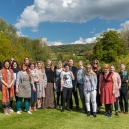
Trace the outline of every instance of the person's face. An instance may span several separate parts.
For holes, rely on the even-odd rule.
[[[14,60],[14,58],[12,58],[10,59],[11,65]]]
[[[8,69],[9,69],[9,62],[5,62],[5,68]]]
[[[29,59],[27,58],[25,58],[25,63],[28,64],[29,64]]]
[[[90,72],[91,68],[90,66],[87,66],[86,69],[87,72]]]
[[[51,63],[51,61],[47,61],[47,66],[51,66],[52,61]]]
[[[17,68],[17,63],[15,61],[13,64],[13,68]]]
[[[30,68],[32,71],[35,67],[34,64],[31,64]]]
[[[40,70],[42,66],[41,63],[38,63],[37,66]]]
[[[82,61],[78,62],[78,66],[80,69],[83,65],[83,64]]]
[[[110,69],[111,72],[114,72],[115,71],[115,67],[113,66],[111,66]]]
[[[62,68],[62,64],[60,63],[58,63],[58,67],[59,69]]]
[[[93,65],[95,68],[98,67],[98,62],[96,61],[94,61]]]
[[[70,59],[69,62],[70,67],[72,67],[74,63],[72,59]]]
[[[27,70],[27,66],[23,65],[22,69],[24,70],[22,71],[26,71]]]
[[[109,71],[109,69],[108,68],[104,68],[104,73],[108,73]]]
[[[69,66],[65,66],[65,71],[68,72],[69,70]]]
[[[124,66],[121,66],[120,69],[121,72],[124,72],[125,68]]]

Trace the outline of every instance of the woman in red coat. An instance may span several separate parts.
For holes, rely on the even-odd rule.
[[[100,76],[99,88],[99,92],[101,95],[101,96],[100,100],[102,104],[105,104],[106,111],[105,116],[112,117],[112,103],[114,103],[116,101],[115,96],[115,88],[114,81],[115,83],[114,78],[114,77],[112,73],[110,71],[109,73],[110,66],[107,64],[105,64],[104,67],[104,71]]]

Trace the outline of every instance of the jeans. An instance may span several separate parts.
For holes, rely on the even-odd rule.
[[[18,98],[16,106],[17,106],[17,111],[21,111],[20,110],[22,104],[22,100],[23,98],[19,97]],[[26,111],[29,111],[29,98],[24,98],[24,107],[25,107]]]
[[[82,104],[83,110],[86,110],[85,102],[84,89],[84,85],[82,84],[78,84],[78,86],[80,97]]]
[[[71,97],[72,92],[72,88],[69,88],[63,87],[63,92],[62,90],[63,96],[63,97],[62,109],[64,109],[66,100],[67,98],[67,108],[69,108],[70,97]]]
[[[56,92],[57,96],[56,100],[57,98],[57,104],[59,107],[59,101],[61,97],[61,107],[62,105],[62,92]]]
[[[116,99],[116,102],[114,103],[115,111],[118,111],[118,96]]]
[[[124,99],[125,111],[126,112],[128,112],[128,89],[125,87],[121,87],[120,92],[119,102],[120,106],[120,110],[123,111],[124,111],[123,103],[122,99]]]
[[[97,105],[96,102],[96,90],[90,91],[88,91],[84,90],[85,100],[87,111],[90,111],[90,100],[91,100],[93,112],[96,112]]]

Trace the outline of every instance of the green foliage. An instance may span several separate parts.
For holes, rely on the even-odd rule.
[[[115,31],[111,31],[103,33],[100,37],[97,38],[95,46],[94,45],[93,50],[94,58],[98,59],[98,60],[106,62],[107,63],[116,61],[115,60],[116,56],[124,55],[126,54],[125,47],[126,45],[124,41],[123,41],[119,38],[119,34]]]

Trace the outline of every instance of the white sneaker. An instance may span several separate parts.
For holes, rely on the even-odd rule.
[[[62,106],[60,106],[60,109],[62,109]]]
[[[59,106],[57,104],[56,109],[59,109]]]
[[[15,111],[11,108],[10,107],[10,112],[13,113]]]
[[[17,114],[21,114],[21,112],[19,111],[17,111]]]
[[[26,113],[31,114],[33,114],[29,111]]]

